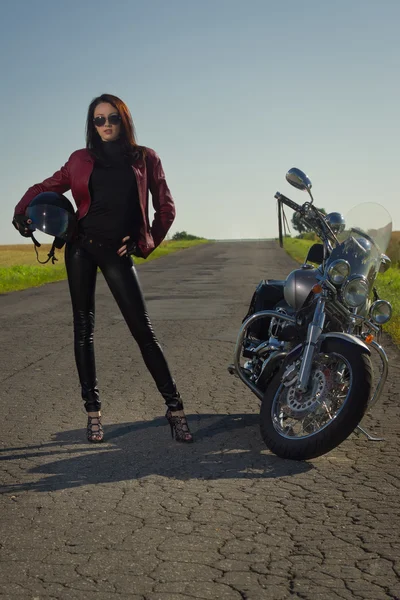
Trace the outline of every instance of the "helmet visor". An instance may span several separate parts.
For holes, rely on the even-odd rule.
[[[60,238],[64,240],[69,240],[73,232],[76,221],[76,216],[67,211],[59,207],[45,204],[43,205],[29,206],[26,211],[26,215],[31,219],[36,229],[52,236]]]

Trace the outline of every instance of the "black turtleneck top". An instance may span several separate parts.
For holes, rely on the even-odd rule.
[[[91,203],[88,213],[80,222],[81,229],[85,234],[106,241],[118,244],[124,237],[129,235],[131,239],[137,241],[141,220],[141,214],[136,180],[135,175],[129,160],[124,154],[119,142],[102,142],[102,152],[95,162],[89,184],[89,189],[91,197]]]

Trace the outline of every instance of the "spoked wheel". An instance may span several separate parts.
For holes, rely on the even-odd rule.
[[[298,460],[305,460],[319,456],[331,450],[347,438],[361,420],[367,407],[371,389],[372,371],[369,357],[364,348],[355,344],[339,339],[328,338],[323,343],[320,353],[315,356],[307,391],[303,394],[296,390],[297,378],[282,383],[282,373],[276,375],[267,390],[262,402],[260,416],[261,434],[268,448],[280,457]]]

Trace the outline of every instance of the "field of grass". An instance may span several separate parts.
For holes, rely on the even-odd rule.
[[[37,262],[33,244],[21,244],[19,245],[6,245],[0,246],[0,294],[39,286],[48,283],[66,279],[66,272],[64,262],[64,249],[55,252],[58,260],[54,265],[50,262],[45,265],[41,265]],[[146,261],[153,260],[168,254],[208,242],[206,239],[195,240],[169,241],[164,242],[148,257]],[[43,245],[38,249],[40,260],[46,260],[51,245]],[[134,257],[135,264],[145,263],[144,259]]]
[[[400,266],[400,231],[392,232],[391,238],[387,252],[387,255],[391,258],[393,266],[399,268]]]
[[[392,318],[388,324],[384,326],[384,330],[389,334],[397,345],[400,345],[400,231],[392,232],[392,236],[387,253],[392,261],[392,266],[385,274],[379,274],[376,282],[376,286],[380,297],[388,301],[392,304],[393,312]],[[300,263],[304,262],[309,247],[316,242],[307,240],[292,238],[284,238],[284,248],[288,253],[291,256]]]
[[[387,300],[391,303],[393,311],[393,315],[388,324],[384,326],[384,330],[389,333],[397,345],[400,345],[400,269],[397,267],[391,267],[386,273],[378,275],[376,285],[379,296],[383,299]]]
[[[309,249],[316,241],[313,241],[288,237],[284,237],[284,248],[289,255],[293,258],[300,263],[303,263]]]

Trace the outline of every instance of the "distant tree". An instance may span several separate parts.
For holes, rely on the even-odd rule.
[[[191,234],[189,234],[185,231],[180,231],[182,232],[177,232],[172,236],[172,240],[177,241],[187,240],[191,240],[200,239],[199,237]]]
[[[295,230],[301,235],[307,233],[312,232],[312,228],[303,220],[298,212],[295,212],[292,217],[292,225]],[[327,214],[325,209],[321,208],[318,209],[324,214]]]

